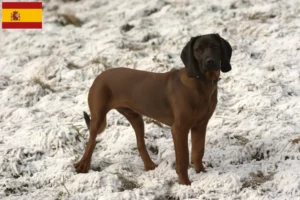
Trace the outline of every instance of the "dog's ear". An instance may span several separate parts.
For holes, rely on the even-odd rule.
[[[229,42],[224,39],[218,34],[216,34],[220,42],[221,52],[221,71],[225,73],[230,71],[231,70],[231,66],[230,62],[232,53],[232,49],[230,44],[229,43]]]
[[[197,62],[194,56],[193,50],[193,46],[197,38],[201,37],[199,36],[195,37],[191,37],[190,41],[186,44],[181,53],[181,59],[187,69],[187,73],[189,77],[196,77],[199,75],[199,71]]]

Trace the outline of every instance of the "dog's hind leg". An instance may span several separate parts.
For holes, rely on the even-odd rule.
[[[130,123],[134,130],[136,135],[137,145],[138,150],[141,157],[144,163],[144,167],[146,171],[151,170],[152,170],[157,166],[151,159],[147,151],[144,138],[144,123],[141,115],[137,113],[130,109],[126,108],[117,108],[116,110],[122,114]]]
[[[95,147],[97,134],[100,134],[105,129],[106,125],[106,113],[108,113],[103,111],[105,110],[98,109],[99,112],[96,114],[92,114],[90,124],[90,134],[89,138],[84,154],[79,162],[75,163],[74,165],[78,173],[87,173],[90,167],[92,154],[93,154],[94,148]]]

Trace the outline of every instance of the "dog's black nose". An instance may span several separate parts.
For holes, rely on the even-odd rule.
[[[211,65],[215,64],[215,62],[212,58],[208,58],[207,60],[206,58],[206,64]]]

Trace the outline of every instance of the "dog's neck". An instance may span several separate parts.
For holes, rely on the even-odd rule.
[[[202,80],[198,78],[194,78],[188,77],[186,68],[184,68],[180,70],[180,74],[181,80],[183,83],[185,85],[191,88],[194,88],[203,94],[208,98],[210,98],[213,93],[217,90],[217,82],[219,81],[208,81],[211,80],[219,80],[220,72],[221,71],[209,71],[204,74],[201,74]]]
[[[221,71],[209,71],[205,73],[201,73],[196,76],[191,77],[191,76],[188,77],[193,78],[200,80],[204,82],[207,82],[213,84],[217,84],[221,78],[219,78],[220,72]]]

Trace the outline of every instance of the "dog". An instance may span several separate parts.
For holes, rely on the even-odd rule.
[[[91,119],[88,114],[84,112],[84,117],[90,133],[88,142],[81,160],[73,165],[78,173],[87,173],[89,169],[97,135],[104,131],[106,124],[106,115],[111,109],[115,109],[120,113],[128,120],[135,131],[138,151],[143,161],[145,170],[152,170],[157,166],[151,159],[147,151],[144,138],[144,123],[142,117],[144,115],[171,127],[172,135],[175,149],[176,163],[176,171],[179,180],[179,184],[191,185],[188,175],[189,160],[188,139],[189,130],[191,133],[191,140],[192,144],[191,155],[191,160],[197,173],[205,171],[202,161],[205,149],[205,140],[207,124],[215,110],[217,103],[217,87],[221,71],[225,73],[231,70],[231,66],[230,61],[232,53],[232,49],[230,44],[218,34],[208,34],[194,37],[191,37],[189,42],[184,46],[180,56],[185,67],[164,73],[155,73],[125,68],[113,68],[105,71],[98,75],[90,88],[88,96],[88,102]]]

